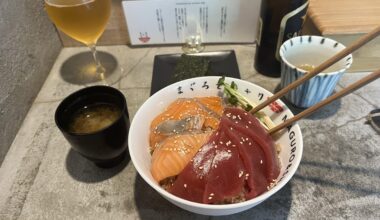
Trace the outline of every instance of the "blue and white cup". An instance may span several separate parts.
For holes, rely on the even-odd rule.
[[[319,36],[299,36],[285,41],[280,48],[279,52],[281,59],[281,87],[283,88],[302,77],[308,72],[305,67],[316,67],[345,48],[343,44],[331,39]],[[335,64],[289,92],[285,96],[286,99],[296,106],[302,108],[307,108],[325,99],[331,95],[343,73],[350,67],[353,61],[352,55],[350,54]]]

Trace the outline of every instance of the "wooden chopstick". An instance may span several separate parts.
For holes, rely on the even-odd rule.
[[[302,77],[290,84],[260,104],[250,111],[253,114],[257,112],[271,103],[280,98],[284,96],[286,93],[295,88],[304,82],[308,80],[334,64],[362,46],[379,35],[380,33],[380,26],[379,26],[373,30],[360,38],[348,47],[343,50],[332,57],[306,74]]]
[[[354,91],[375,80],[379,78],[380,76],[380,69],[379,69],[374,72],[370,74],[358,81],[352,84],[322,101],[305,110],[293,117],[289,119],[275,127],[269,130],[268,133],[272,134],[292,124],[302,118],[309,115],[320,108],[330,103],[335,100],[340,98]]]

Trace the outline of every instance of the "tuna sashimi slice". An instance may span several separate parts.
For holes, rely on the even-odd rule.
[[[250,199],[259,195],[266,191],[279,174],[280,168],[273,140],[257,120],[254,116],[238,108],[226,108],[222,117],[218,128],[213,134],[207,143],[201,148],[178,176],[172,187],[169,190],[172,194],[191,201],[202,203],[210,203],[214,204],[225,203],[232,203],[244,199]]]

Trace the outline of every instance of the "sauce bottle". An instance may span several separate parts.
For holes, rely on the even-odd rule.
[[[301,31],[306,15],[308,4],[308,0],[262,0],[259,23],[259,30],[255,58],[255,69],[261,74],[272,77],[280,77],[281,73],[280,57],[278,51],[283,42],[293,37],[300,35]]]

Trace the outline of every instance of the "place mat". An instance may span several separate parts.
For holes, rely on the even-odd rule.
[[[176,65],[180,58],[182,54],[167,54],[165,55],[156,55],[154,59],[154,63],[153,72],[150,95],[171,84],[174,71]],[[210,69],[212,73],[216,76],[223,76],[236,78],[240,78],[240,74],[235,53],[232,49],[227,51],[204,52],[195,54],[193,55],[198,56],[207,57],[210,61]]]

